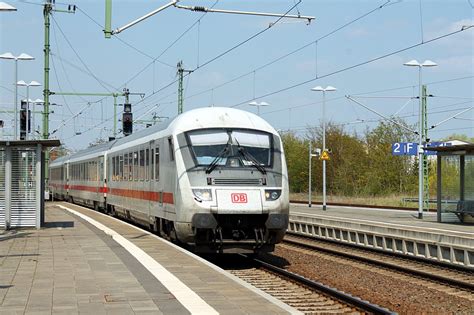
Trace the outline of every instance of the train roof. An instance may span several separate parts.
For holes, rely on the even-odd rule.
[[[70,156],[68,155],[64,156],[59,157],[50,163],[50,166],[60,165],[62,164],[70,158]]]
[[[236,128],[260,130],[274,134],[279,134],[270,124],[260,117],[252,113],[234,108],[224,107],[205,107],[188,111],[178,116],[173,120],[158,125],[154,125],[134,133],[132,135],[74,153],[66,157],[60,158],[51,163],[52,166],[67,160],[73,162],[78,159],[82,160],[95,157],[110,150],[110,152],[121,150],[127,147],[157,139],[158,138],[170,135],[174,135],[193,130],[209,128]]]
[[[191,130],[205,128],[239,128],[260,130],[275,134],[279,134],[277,132],[270,124],[260,117],[250,112],[228,107],[206,107],[189,111],[184,113],[171,122],[170,127],[176,134],[179,133]]]
[[[51,163],[51,167],[57,164],[61,164],[67,161],[72,162],[76,161],[77,160],[83,160],[85,159],[97,157],[97,156],[102,155],[111,148],[116,141],[117,140],[111,141],[101,144],[91,147],[85,149],[69,155],[61,157],[57,159]]]
[[[275,134],[279,133],[267,122],[260,117],[252,113],[237,109],[226,107],[205,107],[191,110],[180,115],[168,123],[149,127],[124,138],[118,139],[111,149],[111,152],[118,151],[126,147],[148,142],[164,136],[179,134],[191,130],[207,128],[235,128],[252,129],[264,131]]]

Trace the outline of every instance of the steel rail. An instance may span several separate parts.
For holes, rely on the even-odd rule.
[[[318,282],[311,280],[299,275],[273,265],[258,259],[254,258],[253,261],[265,268],[273,272],[288,278],[299,283],[301,283],[310,288],[328,295],[331,297],[355,307],[363,311],[369,312],[373,314],[397,314],[389,310],[380,306],[361,299],[359,298],[330,287]]]
[[[308,244],[294,240],[290,240],[286,238],[283,242],[295,246],[299,246],[308,249],[320,251],[350,259],[398,271],[404,273],[413,275],[422,278],[460,288],[466,290],[474,292],[474,283],[470,283],[446,277],[428,272],[405,267],[371,258],[363,257],[358,255],[327,248],[312,244]],[[420,263],[424,263],[428,265],[433,265],[440,266],[435,262],[424,260]],[[398,259],[408,259],[404,256],[394,255]],[[472,272],[472,270],[463,269],[462,271],[468,272]],[[360,248],[348,245],[351,247],[360,250]],[[455,269],[444,266],[441,267],[449,269]],[[348,244],[342,244],[346,246]],[[415,261],[419,262],[421,261],[417,260]]]

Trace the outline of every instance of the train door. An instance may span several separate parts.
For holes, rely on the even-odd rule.
[[[152,149],[154,145],[154,141],[150,141],[145,147],[144,151],[145,153],[145,189],[150,193],[147,195],[151,197],[148,200],[148,213],[150,218],[154,217],[153,216],[152,210],[155,202],[153,197],[154,195],[154,187],[152,178],[153,162],[153,153],[151,152],[155,152]]]
[[[64,189],[64,199],[65,197],[67,201],[67,197],[69,194],[69,183],[70,179],[69,162],[68,162],[64,164],[65,170],[64,174],[65,176],[64,181],[62,182]]]
[[[97,175],[95,179],[97,181],[98,187],[100,205],[101,207],[105,208],[105,203],[107,195],[107,189],[106,172],[107,170],[104,163],[104,156],[99,156],[97,168]]]

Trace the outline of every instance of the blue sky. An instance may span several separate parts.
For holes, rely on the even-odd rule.
[[[303,136],[307,128],[321,122],[321,93],[309,91],[316,85],[333,85],[338,91],[327,93],[326,119],[345,126],[346,130],[360,132],[377,125],[380,117],[343,97],[364,93],[371,98],[356,99],[384,115],[396,114],[412,124],[418,121],[418,101],[409,98],[418,95],[418,69],[402,65],[411,59],[435,61],[440,66],[423,69],[423,82],[428,84],[428,92],[434,95],[428,102],[428,119],[431,126],[473,105],[474,68],[473,55],[473,28],[421,45],[417,45],[473,24],[473,0],[432,1],[316,1],[304,0],[290,13],[316,16],[311,25],[285,18],[268,30],[269,23],[275,22],[277,18],[210,13],[205,14],[170,8],[136,25],[111,39],[105,39],[101,27],[104,23],[104,1],[56,2],[56,9],[66,9],[65,4],[76,4],[76,14],[54,13],[51,22],[51,90],[58,92],[87,92],[108,93],[121,91],[125,84],[133,92],[145,93],[145,98],[131,96],[135,119],[149,120],[154,114],[171,119],[177,115],[176,63],[182,60],[186,69],[196,70],[185,78],[185,110],[206,106],[230,106],[254,112],[257,108],[246,105],[254,99],[267,102],[270,106],[261,108],[261,115],[277,129],[294,131]],[[100,137],[105,138],[112,134],[113,97],[52,96],[51,101],[60,105],[52,107],[50,131],[57,130],[52,136],[60,139],[71,149],[81,149]],[[19,80],[43,82],[43,49],[44,31],[41,1],[8,1],[19,11],[0,13],[0,53],[11,52],[17,55],[24,52],[36,57],[34,61],[19,61]],[[223,9],[283,13],[294,7],[295,0],[228,1],[212,1],[182,0],[181,5],[199,5]],[[166,1],[113,1],[112,27],[117,28],[163,5]],[[456,133],[474,137],[474,109],[429,131],[430,138],[434,140]],[[0,109],[12,109],[14,62],[0,59]],[[12,134],[11,114],[0,112],[0,119],[5,120],[4,135]],[[212,60],[217,56],[265,29],[266,31],[219,58]],[[30,99],[42,98],[42,88],[30,88]],[[306,45],[306,47],[267,66],[263,66]],[[171,44],[200,18],[198,22],[172,46]],[[19,87],[20,98],[26,95],[25,87]],[[135,125],[136,131],[145,125]]]

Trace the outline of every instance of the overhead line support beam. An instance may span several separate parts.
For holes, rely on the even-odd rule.
[[[118,34],[136,24],[166,9],[171,6],[174,6],[175,8],[193,11],[198,12],[202,12],[236,14],[243,15],[266,16],[273,17],[286,18],[303,19],[308,21],[308,24],[316,18],[312,16],[294,15],[289,15],[276,13],[256,12],[248,11],[228,10],[208,8],[201,6],[186,6],[178,5],[179,0],[174,0],[125,25],[121,27],[114,30],[111,29],[112,9],[112,0],[105,0],[105,28],[104,30],[105,38],[109,38],[113,35]]]

